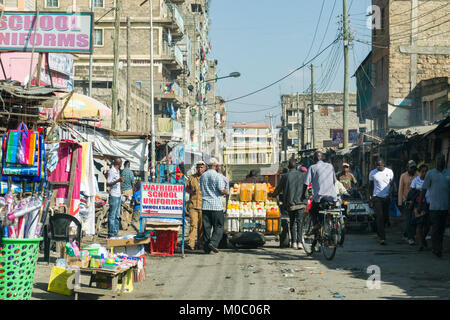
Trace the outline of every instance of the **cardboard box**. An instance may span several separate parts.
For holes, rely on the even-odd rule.
[[[139,240],[132,238],[130,239],[107,239],[107,247],[117,247],[130,246],[134,246],[146,244],[150,243],[150,238]]]
[[[66,264],[67,267],[74,267],[83,268],[87,268],[89,267],[90,257],[85,261],[83,261],[79,258],[73,257],[66,254],[65,256]]]

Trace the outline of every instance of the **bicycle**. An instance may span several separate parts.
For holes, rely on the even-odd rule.
[[[319,214],[322,219],[323,216],[323,222],[319,230],[313,230],[313,221],[310,212],[305,212],[302,223],[301,232],[301,237],[304,250],[308,256],[312,256],[315,251],[321,251],[327,260],[332,260],[336,254],[337,247],[341,245],[343,236],[343,227],[340,220],[344,218],[342,212],[342,208],[332,205],[328,202],[320,204]]]

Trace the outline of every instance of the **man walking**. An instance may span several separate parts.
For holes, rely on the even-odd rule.
[[[288,165],[289,172],[282,176],[280,183],[273,193],[269,193],[269,197],[277,197],[282,191],[282,201],[284,209],[288,212],[289,216],[291,237],[291,248],[296,249],[301,249],[301,228],[302,218],[304,213],[305,205],[302,201],[303,191],[303,187],[306,175],[305,173],[298,170],[296,170],[296,159],[290,159]]]
[[[408,194],[411,189],[410,187],[412,182],[417,175],[417,167],[416,163],[411,159],[407,164],[407,171],[403,173],[400,177],[399,183],[398,198],[398,206],[404,216],[406,216],[406,223],[404,232],[404,236],[408,241],[411,246],[416,242],[414,240],[415,236],[415,229],[411,222],[413,213],[412,209],[407,208],[405,204]]]
[[[377,162],[377,168],[371,171],[369,175],[369,198],[373,204],[376,217],[377,235],[378,240],[381,245],[385,245],[385,225],[388,221],[389,217],[389,202],[392,190],[393,181],[394,175],[392,170],[385,167],[384,160],[380,159]]]
[[[190,250],[194,250],[196,241],[197,240],[199,250],[203,247],[201,241],[203,236],[202,217],[202,196],[200,184],[200,179],[202,175],[206,169],[206,164],[202,161],[196,162],[196,173],[192,175],[188,178],[186,186],[186,190],[189,195],[189,205],[188,203],[190,221],[189,234],[188,247]]]
[[[217,159],[211,158],[209,161],[209,169],[200,177],[200,184],[202,196],[202,208],[203,230],[203,248],[206,253],[215,252],[213,253],[218,253],[218,246],[223,236],[224,226],[224,219],[222,199],[222,195],[227,195],[228,191],[223,176],[216,171],[219,164]],[[211,233],[211,229],[213,229],[212,236]]]
[[[119,223],[121,207],[121,190],[120,186],[124,179],[124,178],[120,176],[120,168],[122,165],[122,160],[119,158],[115,158],[113,164],[113,165],[108,172],[107,181],[107,186],[110,187],[109,196],[109,204],[108,227],[108,236],[113,237],[118,235],[119,227]]]
[[[429,206],[432,229],[431,235],[432,245],[432,251],[437,257],[441,258],[443,249],[443,238],[445,230],[446,222],[448,216],[449,210],[450,182],[450,171],[445,168],[445,157],[440,153],[436,158],[436,168],[429,171],[428,172],[425,178],[420,196],[420,203],[424,206],[424,199],[427,191],[429,191],[430,206]],[[423,207],[421,211],[426,211],[425,207]]]

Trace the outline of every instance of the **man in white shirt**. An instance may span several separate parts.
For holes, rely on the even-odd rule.
[[[372,170],[369,175],[369,200],[373,203],[376,216],[377,233],[377,237],[380,244],[385,245],[385,225],[389,219],[389,202],[392,190],[393,181],[394,175],[392,170],[385,167],[384,160],[378,159],[376,169]]]
[[[107,179],[107,186],[110,187],[109,196],[109,204],[108,227],[108,236],[111,237],[117,236],[119,231],[119,227],[121,207],[121,183],[124,179],[120,174],[120,169],[122,165],[122,161],[120,158],[116,158],[113,163],[113,165],[108,172]]]

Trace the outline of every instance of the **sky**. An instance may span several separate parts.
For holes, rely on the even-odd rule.
[[[342,25],[343,0],[210,0],[210,37],[212,48],[209,59],[218,60],[218,77],[237,71],[242,75],[238,78],[229,78],[218,80],[216,87],[216,95],[228,100],[256,91],[280,79],[310,60],[335,40]],[[315,71],[314,75],[316,92],[343,91],[343,41],[341,40],[331,46],[306,67],[297,71],[282,81],[259,93],[226,104],[228,126],[235,122],[258,122],[269,123],[269,112],[274,116],[273,121],[274,126],[281,123],[281,115],[280,98],[282,94],[290,94],[309,90],[311,77],[309,65],[313,62]],[[366,26],[368,8],[372,0],[349,0],[349,18],[351,34],[359,41],[353,41],[349,55],[351,77],[370,51],[371,30]],[[350,92],[356,92],[356,78],[350,77]]]

